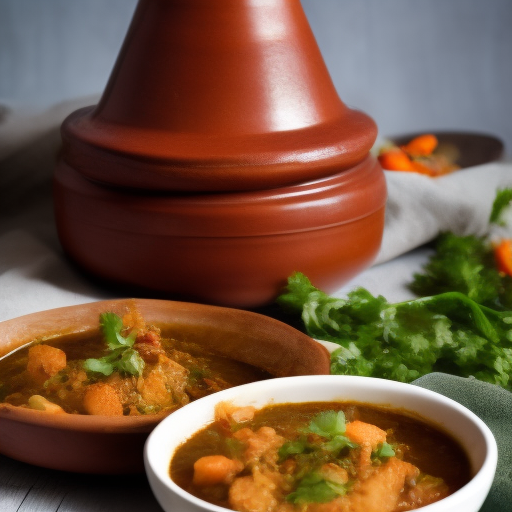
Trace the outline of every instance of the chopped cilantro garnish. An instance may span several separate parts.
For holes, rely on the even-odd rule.
[[[338,435],[343,434],[346,429],[346,423],[343,411],[324,411],[314,416],[310,422],[306,430],[308,432],[314,433],[326,438],[331,439]]]
[[[127,336],[122,336],[123,327],[122,318],[111,312],[100,314],[100,326],[107,346],[110,352],[106,355],[100,358],[90,358],[84,361],[83,367],[87,371],[94,373],[98,373],[108,376],[117,371],[123,374],[137,376],[141,375],[145,365],[144,361],[138,352],[132,348],[136,338],[136,331],[132,330]]]
[[[393,448],[389,443],[385,442],[381,443],[372,455],[379,458],[386,458],[395,456],[395,452]]]
[[[318,472],[310,472],[302,478],[293,492],[287,495],[286,499],[290,502],[299,505],[307,503],[325,503],[331,501],[337,497],[346,494],[346,486],[325,480]]]

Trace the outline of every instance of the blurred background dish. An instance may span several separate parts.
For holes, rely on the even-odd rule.
[[[455,164],[462,168],[464,168],[480,165],[499,160],[504,156],[504,144],[501,139],[493,135],[468,131],[424,131],[388,137],[389,142],[399,146],[405,145],[413,139],[425,133],[430,133],[436,136],[438,143],[435,153],[444,155]]]

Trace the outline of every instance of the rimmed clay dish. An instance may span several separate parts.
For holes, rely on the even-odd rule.
[[[287,277],[296,271],[304,272],[319,288],[332,292],[371,264],[379,250],[383,232],[386,189],[384,173],[371,156],[358,165],[327,178],[272,190],[219,194],[146,194],[106,188],[88,181],[75,171],[63,164],[56,170],[54,191],[57,227],[63,248],[79,266],[103,281],[164,293],[168,297],[239,307],[258,307],[272,302],[286,283]]]
[[[60,308],[27,315],[0,323],[0,358],[33,341],[53,339],[63,335],[97,333],[100,313],[108,311],[123,314],[131,308],[136,307],[148,323],[153,323],[177,338],[186,338],[208,348],[215,353],[256,366],[274,376],[279,376],[329,373],[329,355],[325,349],[306,335],[281,322],[265,316],[245,311],[188,303],[146,299],[121,299]],[[143,445],[149,433],[164,416],[159,415],[113,417],[64,414],[53,415],[49,413],[0,403],[0,453],[18,460],[47,468],[84,473],[132,473],[143,471]]]

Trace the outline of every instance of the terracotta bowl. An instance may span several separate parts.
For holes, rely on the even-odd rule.
[[[294,377],[253,383],[226,390],[204,398],[179,411],[162,422],[151,434],[145,448],[146,471],[153,492],[165,512],[229,512],[226,508],[208,503],[188,493],[172,481],[169,475],[170,463],[177,448],[196,432],[214,420],[214,411],[216,404],[225,401],[241,406],[249,405],[258,408],[271,404],[342,401],[358,402],[396,410],[417,418],[449,434],[458,441],[468,456],[471,469],[471,480],[456,492],[439,501],[418,509],[427,512],[478,512],[492,485],[497,463],[497,445],[492,433],[482,420],[460,404],[435,392],[412,385],[388,380],[364,377],[335,375]]]
[[[107,188],[89,181],[62,161],[56,170],[54,194],[57,226],[62,245],[71,258],[91,274],[108,282],[128,285],[129,294],[141,295],[139,289],[156,290],[168,297],[239,307],[258,307],[272,302],[286,283],[287,277],[297,270],[303,272],[320,288],[332,292],[371,264],[379,249],[383,232],[386,189],[384,174],[374,158],[369,156],[358,165],[329,177],[277,189],[223,194],[157,194]]]
[[[176,338],[191,339],[217,353],[255,366],[277,377],[285,376],[329,373],[330,356],[323,347],[304,334],[285,324],[266,316],[244,311],[189,303],[142,299],[125,299],[97,302],[35,313],[0,323],[0,358],[35,339],[50,339],[74,333],[97,333],[99,314],[108,310],[122,315],[132,305],[136,306],[148,322],[160,326],[164,333],[170,329]],[[84,473],[131,473],[143,471],[143,446],[148,434],[164,416],[114,417],[63,414],[55,415],[0,403],[0,453],[18,460],[47,468]]]

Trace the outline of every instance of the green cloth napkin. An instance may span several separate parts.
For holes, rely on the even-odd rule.
[[[512,512],[512,393],[494,385],[479,381],[474,378],[464,378],[441,373],[430,373],[416,380],[413,384],[439,393],[458,402],[473,412],[483,420],[494,434],[498,448],[498,460],[495,478],[489,494],[479,512]]]

